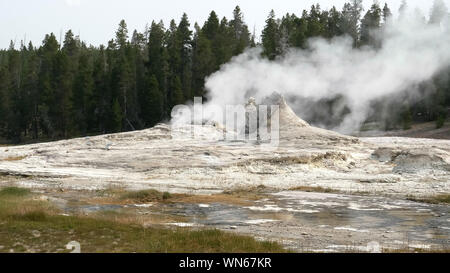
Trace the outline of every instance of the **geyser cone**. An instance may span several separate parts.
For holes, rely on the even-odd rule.
[[[287,129],[290,127],[309,127],[310,125],[295,114],[295,113],[288,105],[285,99],[281,94],[275,92],[269,96],[263,99],[261,104],[269,106],[269,107],[274,105],[278,106],[279,116],[279,121],[280,129],[283,128]]]
[[[282,95],[276,92],[269,96],[263,99],[260,105],[266,105],[269,107],[274,105],[278,105],[279,125],[279,132],[280,140],[304,139],[307,140],[318,140],[322,141],[327,140],[356,140],[356,138],[339,134],[339,133],[315,127],[312,126],[295,114]],[[276,112],[272,112],[272,114]]]

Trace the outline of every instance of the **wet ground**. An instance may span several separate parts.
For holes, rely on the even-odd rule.
[[[424,250],[435,250],[450,249],[450,206],[444,205],[428,204],[386,197],[364,196],[293,191],[285,191],[266,195],[267,198],[251,202],[247,205],[238,205],[219,203],[166,203],[115,205],[97,205],[78,203],[73,200],[63,204],[64,210],[68,213],[79,211],[86,213],[102,211],[133,211],[142,215],[152,215],[168,221],[157,223],[171,226],[216,228],[253,236],[257,238],[279,241],[292,250],[301,252],[370,251],[416,248]],[[173,219],[184,219],[178,221]]]

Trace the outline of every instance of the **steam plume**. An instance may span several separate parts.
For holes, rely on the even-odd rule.
[[[344,102],[334,111],[338,111],[345,106],[351,111],[335,129],[341,132],[348,133],[358,129],[370,113],[370,103],[381,97],[395,95],[401,92],[415,92],[417,85],[430,79],[438,72],[450,65],[450,34],[447,21],[441,24],[427,24],[420,17],[412,15],[401,20],[390,20],[377,35],[382,45],[379,49],[368,47],[353,49],[351,38],[345,36],[327,40],[320,38],[310,40],[308,50],[291,49],[284,55],[273,62],[261,57],[261,48],[250,49],[221,67],[221,70],[207,78],[206,87],[209,91],[209,104],[218,105],[242,104],[251,96],[260,99],[276,91],[284,95],[290,104],[302,118],[308,118],[308,113],[298,108],[298,101],[304,99],[317,100],[339,96],[344,97]]]

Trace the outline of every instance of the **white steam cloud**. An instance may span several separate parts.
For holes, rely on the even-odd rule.
[[[65,0],[65,3],[70,7],[77,7],[81,5],[81,0]]]
[[[450,34],[447,21],[441,24],[428,24],[416,16],[410,16],[398,21],[391,20],[378,35],[383,47],[377,49],[366,47],[358,49],[352,48],[352,40],[348,37],[338,37],[331,40],[319,39],[309,40],[309,50],[291,49],[282,57],[273,62],[261,57],[261,48],[251,49],[234,58],[206,80],[206,87],[209,92],[209,101],[207,105],[232,105],[245,103],[250,96],[260,99],[276,91],[288,98],[291,105],[301,117],[308,116],[294,105],[300,99],[308,99],[317,100],[341,95],[345,100],[345,105],[351,112],[344,119],[338,127],[332,129],[347,133],[357,130],[370,114],[370,103],[379,98],[405,92],[415,92],[415,86],[432,78],[437,72],[450,65]]]

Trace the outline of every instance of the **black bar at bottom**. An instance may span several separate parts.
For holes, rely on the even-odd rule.
[[[420,266],[429,265],[444,265],[449,256],[448,254],[0,254],[0,264],[4,267],[10,264],[17,270],[24,266],[30,266],[47,270],[56,270],[69,269],[76,272],[99,270],[103,271],[108,270],[131,272],[250,272],[312,272],[330,269],[334,272],[341,270],[362,272],[368,269],[372,270],[388,270],[394,265],[399,266],[403,271],[416,269]]]

